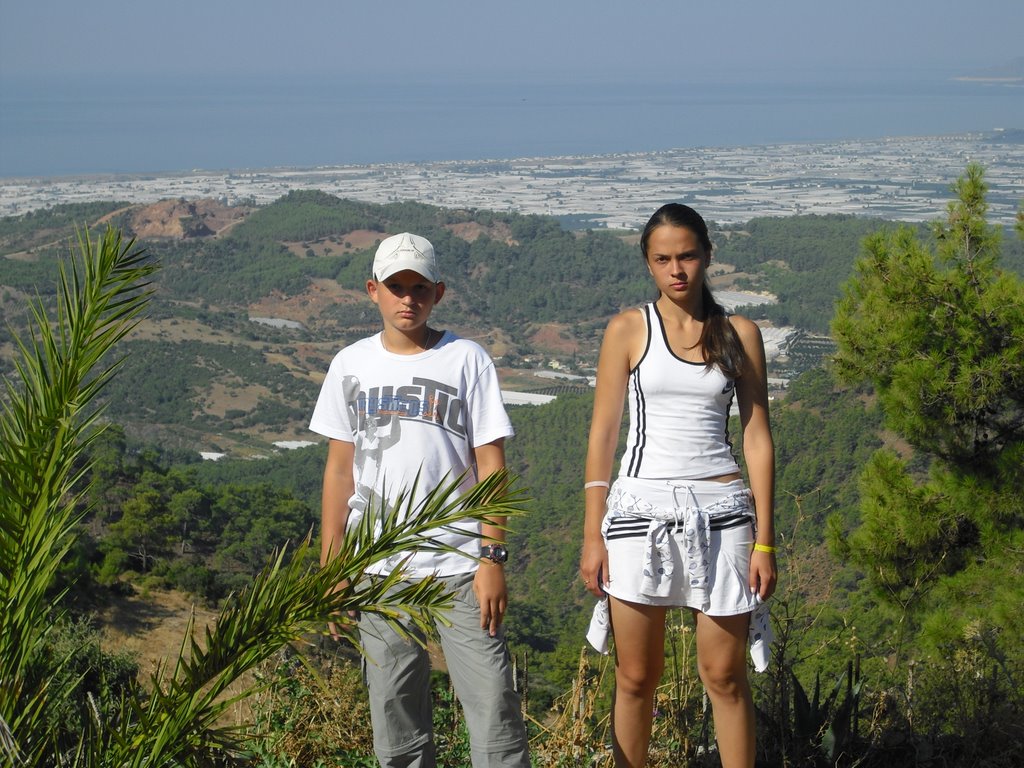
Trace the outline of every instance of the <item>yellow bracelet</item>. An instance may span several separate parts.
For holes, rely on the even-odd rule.
[[[765,545],[759,543],[755,543],[753,548],[755,552],[756,551],[774,554],[777,552],[777,547],[773,546]]]

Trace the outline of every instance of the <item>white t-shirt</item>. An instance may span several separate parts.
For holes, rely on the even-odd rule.
[[[386,351],[379,334],[360,340],[341,350],[332,361],[311,419],[310,429],[326,437],[355,443],[354,474],[355,492],[349,502],[349,531],[367,509],[378,510],[380,497],[392,502],[400,493],[414,488],[414,503],[432,489],[470,469],[462,490],[468,490],[477,480],[472,449],[514,434],[502,401],[498,379],[492,360],[480,345],[447,332],[434,347],[414,355],[398,355]],[[479,524],[467,521],[460,532],[434,530],[431,535],[471,557],[452,552],[418,551],[390,558],[369,569],[375,573],[387,573],[405,560],[406,573],[412,577],[466,573],[477,569],[481,541],[470,534],[479,532]]]

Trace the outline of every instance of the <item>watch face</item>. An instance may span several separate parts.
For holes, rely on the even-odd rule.
[[[507,561],[508,553],[507,549],[503,545],[497,544],[491,544],[482,548],[482,556],[496,563],[503,563]]]

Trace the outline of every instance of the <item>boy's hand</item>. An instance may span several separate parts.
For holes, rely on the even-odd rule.
[[[473,589],[480,605],[481,615],[480,627],[488,632],[491,637],[495,636],[503,620],[507,607],[507,590],[503,565],[483,561],[479,567],[474,578]]]
[[[328,624],[329,635],[335,640],[341,640],[341,635],[336,622],[330,621]],[[349,580],[343,580],[336,585],[331,591],[332,594],[343,590],[349,586]],[[359,611],[347,611],[347,617],[358,623],[359,615]]]

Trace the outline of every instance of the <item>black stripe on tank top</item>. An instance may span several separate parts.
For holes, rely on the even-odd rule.
[[[650,305],[645,305],[643,309],[647,330],[647,339],[644,351],[633,370],[630,377],[635,394],[636,406],[635,442],[626,473],[630,477],[638,477],[643,457],[643,453],[646,443],[646,401],[640,381],[640,367],[650,349],[653,331],[652,327]]]
[[[636,424],[634,425],[635,433],[635,440],[626,476],[637,478],[642,461],[646,440],[646,411],[644,394],[639,379],[639,370],[635,369],[631,377],[631,381],[637,406]]]

